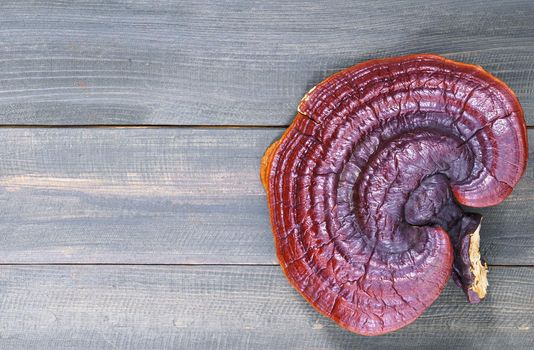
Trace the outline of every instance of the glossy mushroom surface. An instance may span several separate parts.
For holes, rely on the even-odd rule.
[[[377,335],[396,330],[412,322],[436,300],[451,275],[472,303],[479,302],[487,292],[486,269],[478,251],[481,215],[464,212],[461,206],[482,207],[498,204],[508,196],[524,172],[528,156],[526,128],[521,107],[513,92],[502,82],[479,67],[452,61],[439,56],[424,54],[368,61],[346,69],[328,78],[311,90],[301,101],[296,118],[281,138],[268,149],[262,161],[261,177],[267,192],[272,227],[280,265],[291,283],[316,309],[350,331],[366,335]]]

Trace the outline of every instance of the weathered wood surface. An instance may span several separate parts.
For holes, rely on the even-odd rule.
[[[273,1],[246,0],[177,2],[173,1],[42,1],[5,0],[0,2],[0,117],[1,124],[90,124],[287,125],[294,116],[298,101],[309,88],[336,71],[366,59],[420,52],[434,52],[452,58],[481,65],[505,81],[515,90],[524,106],[529,123],[534,125],[534,2],[530,0],[496,1],[433,0],[409,1],[345,1],[331,2],[277,0]]]
[[[258,177],[260,158],[267,146],[282,134],[283,129],[247,128],[46,128],[0,128],[0,138],[3,142],[0,155],[0,263],[72,263],[245,264],[276,264],[265,196]],[[482,234],[482,250],[490,264],[532,264],[534,260],[534,218],[531,213],[534,194],[534,167],[530,165],[525,176],[512,195],[501,205],[482,211],[486,214]]]
[[[260,157],[267,146],[282,134],[283,128],[14,128],[5,125],[262,125],[281,126],[290,124],[301,96],[319,81],[338,70],[367,59],[418,52],[432,52],[483,66],[509,84],[522,102],[529,125],[534,125],[534,2],[529,0],[495,1],[342,1],[338,2],[234,0],[220,1],[36,1],[0,0],[0,274],[0,349],[485,349],[532,349],[534,338],[534,267],[491,266],[489,297],[483,304],[469,307],[460,291],[450,284],[437,302],[415,323],[395,333],[372,339],[345,332],[313,310],[290,286],[277,266],[241,266],[276,264],[265,196],[258,177]],[[492,265],[534,265],[534,165],[530,167],[512,196],[499,206],[483,210],[482,252]],[[177,266],[130,266],[126,264],[182,264]]]
[[[363,337],[344,331],[312,309],[289,285],[279,268],[267,266],[186,267],[70,266],[41,266],[25,267],[3,266],[0,270],[0,315],[0,348],[5,349],[213,349],[441,349],[531,349],[534,342],[534,299],[532,293],[534,286],[534,269],[522,267],[496,267],[491,270],[489,298],[477,306],[466,304],[464,294],[451,282],[437,301],[414,323],[396,332],[381,337]]]

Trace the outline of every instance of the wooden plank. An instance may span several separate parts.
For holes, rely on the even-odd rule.
[[[259,182],[259,158],[263,150],[281,131],[250,129],[198,129],[124,128],[60,129],[0,129],[0,136],[5,146],[0,149],[0,223],[0,262],[206,263],[275,263],[264,192]]]
[[[335,2],[300,1],[296,2],[247,0],[178,2],[173,1],[123,0],[108,2],[86,0],[73,2],[3,0],[0,5],[0,117],[3,124],[194,124],[287,125],[295,114],[298,101],[309,88],[336,71],[366,59],[420,52],[433,52],[464,61],[479,64],[506,81],[517,93],[524,106],[529,123],[534,125],[534,4],[531,0],[485,1],[441,0],[395,1],[382,0],[370,2],[347,0]]]
[[[258,174],[261,155],[269,144],[283,133],[283,129],[245,128],[222,129],[170,128],[0,128],[0,138],[3,142],[0,155],[0,263],[146,263],[169,264],[276,264],[265,196]],[[482,251],[491,264],[531,264],[534,260],[534,218],[531,213],[534,194],[534,168],[532,164],[516,190],[502,205],[482,211],[486,214],[482,231]]]
[[[0,270],[1,281],[0,326],[0,348],[8,349],[255,349],[382,349],[391,347],[397,349],[531,349],[534,342],[534,300],[531,295],[534,285],[534,268],[499,267],[491,269],[489,297],[479,305],[469,305],[460,290],[450,283],[437,301],[414,323],[396,332],[381,337],[364,337],[344,331],[311,308],[289,285],[279,268],[266,266],[185,267],[71,266],[28,266],[24,267],[2,266]]]

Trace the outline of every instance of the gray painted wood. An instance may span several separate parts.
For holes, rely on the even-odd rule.
[[[437,301],[414,323],[396,332],[381,337],[364,337],[342,330],[328,319],[320,315],[292,289],[278,267],[227,266],[211,267],[43,266],[25,267],[1,266],[0,271],[0,315],[0,348],[5,349],[202,349],[382,349],[388,348],[403,349],[531,349],[534,342],[534,300],[532,293],[534,286],[534,268],[498,267],[491,269],[489,276],[490,287],[488,299],[479,305],[468,305],[460,289],[450,283]]]
[[[170,1],[4,1],[0,2],[0,125],[156,125],[286,125],[292,120],[299,99],[312,86],[336,71],[366,59],[418,52],[432,52],[483,66],[509,84],[517,93],[525,109],[528,123],[534,126],[534,3],[530,1],[376,1],[368,3],[347,0],[331,3],[245,0],[180,2]],[[264,150],[284,129],[36,128],[0,128],[0,264],[276,264],[265,199],[258,177],[259,161]],[[452,349],[531,349],[534,342],[534,269],[525,267],[491,267],[489,299],[479,306],[467,305],[461,292],[450,284],[439,299],[417,322],[398,332],[373,339],[350,334],[315,312],[289,285],[277,266],[236,266],[0,265],[0,349],[335,349]],[[534,219],[530,214],[534,197],[534,167],[530,167],[514,194],[499,207],[486,209],[481,248],[489,263],[531,265],[534,260]]]
[[[420,52],[434,52],[452,58],[481,65],[504,80],[515,90],[523,104],[529,123],[534,124],[534,3],[530,0],[487,1],[441,0],[401,1],[358,1],[346,0],[337,2],[236,0],[183,2],[179,1],[44,1],[3,0],[0,4],[0,124],[192,124],[287,125],[295,115],[297,102],[309,88],[336,71],[366,59]]]
[[[247,128],[46,128],[1,128],[0,172],[0,263],[80,263],[237,264],[276,264],[265,196],[259,180],[260,158],[267,146],[282,134],[283,129]],[[486,214],[482,231],[482,250],[490,264],[531,264],[534,260],[534,218],[532,214],[534,191],[534,167],[530,166],[522,181],[513,194],[501,205],[482,211]]]

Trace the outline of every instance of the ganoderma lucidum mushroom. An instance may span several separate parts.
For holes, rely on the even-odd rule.
[[[452,61],[436,55],[421,54],[395,58],[371,60],[344,70],[326,79],[307,93],[300,103],[297,116],[280,140],[270,146],[262,160],[261,178],[267,192],[271,221],[279,262],[290,282],[317,310],[350,331],[365,335],[378,335],[396,330],[412,322],[437,299],[452,273],[454,281],[463,289],[470,303],[478,303],[487,293],[486,267],[479,254],[480,215],[464,212],[461,206],[482,207],[498,204],[508,196],[524,172],[528,156],[526,128],[521,107],[514,93],[502,82],[479,67]]]

